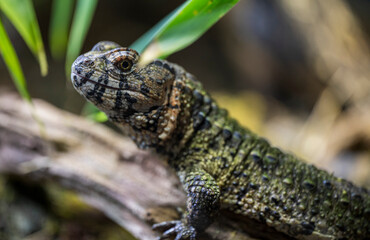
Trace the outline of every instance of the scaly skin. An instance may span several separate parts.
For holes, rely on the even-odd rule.
[[[162,60],[156,60],[142,67],[136,65],[140,55],[135,51],[111,42],[100,42],[89,52],[80,56],[72,66],[72,83],[78,92],[108,115],[109,119],[123,129],[141,149],[150,148],[162,155],[176,171],[187,194],[187,210],[181,220],[156,224],[155,228],[167,228],[160,240],[175,234],[176,240],[185,239],[194,239],[212,223],[220,208],[224,208],[256,220],[298,239],[365,239],[370,237],[370,196],[369,191],[303,162],[292,155],[283,152],[241,126],[233,119],[229,117],[226,110],[219,108],[197,80],[178,65]]]

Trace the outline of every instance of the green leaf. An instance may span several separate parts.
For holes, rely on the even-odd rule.
[[[82,45],[87,33],[92,20],[93,15],[97,4],[97,0],[78,0],[77,2],[76,9],[74,15],[69,39],[68,44],[66,59],[66,64],[65,68],[67,77],[70,75],[71,66],[73,62],[77,57],[81,51]]]
[[[84,107],[82,111],[82,114],[86,116],[88,118],[94,120],[92,121],[100,122],[104,122],[108,120],[108,119],[107,115],[103,112],[102,112],[96,107],[91,103],[89,101]]]
[[[0,52],[9,71],[16,87],[23,98],[29,102],[31,102],[31,99],[28,93],[24,75],[23,74],[19,60],[13,47],[11,43],[0,19]]]
[[[141,50],[150,42],[141,58],[144,62],[156,58],[161,58],[165,57],[190,45],[195,41],[206,31],[231,9],[239,0],[188,0],[163,20],[156,25],[146,34],[145,34],[132,45],[132,48]]]
[[[47,74],[48,68],[47,61],[39,27],[35,13],[33,5],[31,0],[0,0],[0,8],[9,19],[22,37],[32,52],[38,60],[40,65],[41,74],[44,76]]]
[[[178,14],[179,10],[181,10],[186,3],[185,1],[183,4],[178,7],[159,22],[151,29],[142,36],[131,45],[130,48],[134,49],[140,53],[142,53],[144,50],[156,36],[164,30],[164,29],[173,18]]]
[[[49,30],[49,41],[50,49],[51,53],[54,58],[59,59],[63,57],[65,53],[67,45],[68,40],[68,36],[69,26],[72,14],[74,0],[54,0],[52,5],[51,20]]]

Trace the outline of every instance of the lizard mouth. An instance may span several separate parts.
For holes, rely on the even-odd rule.
[[[72,72],[73,75],[75,75],[80,78],[80,83],[77,83],[77,80],[72,77],[74,85],[77,88],[79,88],[82,82],[83,83],[89,82],[93,84],[93,85],[97,85],[104,88],[111,89],[115,91],[126,91],[135,93],[140,94],[148,98],[152,98],[152,96],[150,96],[144,92],[137,91],[133,89],[125,88],[120,88],[107,85],[97,81],[91,79],[81,75],[76,72]]]

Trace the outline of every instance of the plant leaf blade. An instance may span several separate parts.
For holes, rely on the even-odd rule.
[[[95,11],[97,3],[97,0],[78,0],[75,11],[71,28],[70,35],[68,43],[65,68],[66,70],[66,75],[69,76],[70,74],[70,69],[73,62],[77,57],[81,50],[83,42],[84,41],[91,23],[93,15]]]
[[[22,98],[31,103],[31,99],[27,89],[25,78],[23,74],[19,60],[6,32],[0,18],[0,52],[9,71],[16,87]]]
[[[139,51],[142,46],[140,44],[150,43],[142,56],[144,62],[154,58],[163,58],[190,45],[195,41],[206,31],[212,26],[234,6],[239,0],[189,0],[183,4],[177,9],[169,15],[166,19],[155,26],[148,32],[153,31],[151,42],[148,40],[149,36],[145,34],[133,44],[133,48],[139,45]]]
[[[51,18],[49,30],[49,40],[50,50],[53,58],[58,59],[62,58],[64,56],[66,49],[68,40],[69,26],[72,14],[74,0],[53,0]]]
[[[12,23],[24,40],[31,51],[35,56],[38,60],[40,67],[41,74],[44,76],[47,74],[48,68],[47,60],[42,39],[38,23],[33,5],[31,0],[0,0],[0,8]]]

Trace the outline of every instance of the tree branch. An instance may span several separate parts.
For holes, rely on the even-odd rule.
[[[46,137],[41,137],[39,127],[30,114],[30,109],[24,102],[14,95],[1,95],[0,100],[0,173],[15,174],[27,179],[40,182],[45,180],[52,181],[76,192],[87,203],[100,210],[117,223],[129,231],[137,238],[143,240],[154,239],[157,235],[151,228],[151,223],[178,218],[178,214],[174,209],[179,206],[183,206],[185,202],[185,196],[175,175],[164,163],[151,153],[139,150],[129,139],[118,134],[106,127],[58,109],[40,100],[33,101],[38,115],[45,125]],[[252,221],[227,213],[222,213],[216,222],[207,230],[202,239],[237,239],[244,240],[253,239],[247,235],[247,231],[264,238],[268,237],[286,239],[286,237],[270,229],[264,229],[264,225],[257,225]]]

